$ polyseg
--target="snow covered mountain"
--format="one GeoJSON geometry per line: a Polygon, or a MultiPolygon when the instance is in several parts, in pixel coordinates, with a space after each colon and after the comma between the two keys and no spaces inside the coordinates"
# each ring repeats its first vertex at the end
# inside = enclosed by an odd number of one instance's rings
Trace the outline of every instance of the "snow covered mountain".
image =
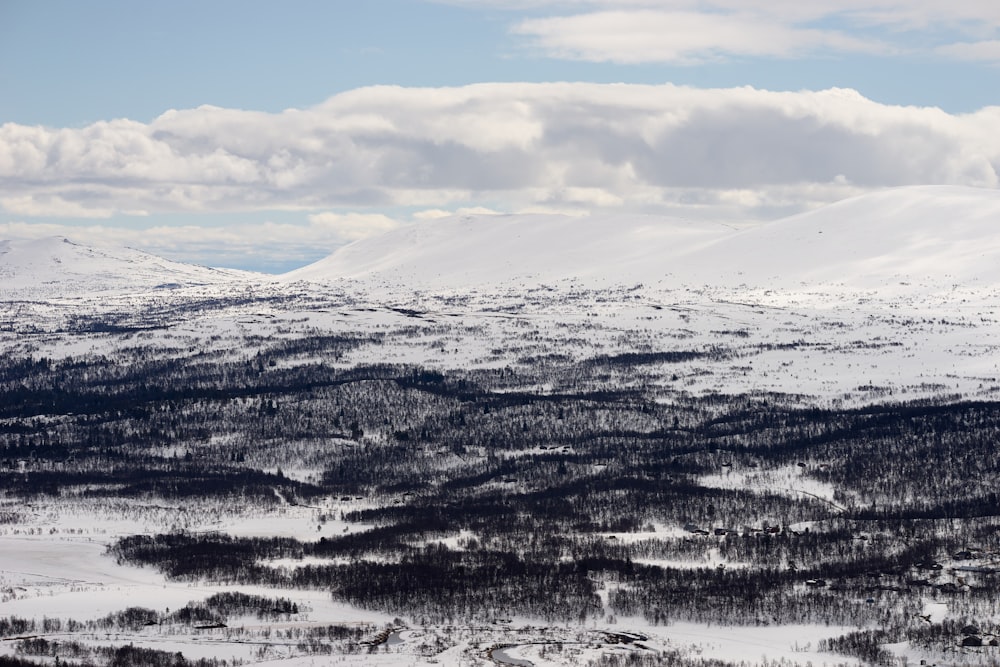
{"type": "Polygon", "coordinates": [[[874,288],[906,280],[924,284],[1000,284],[1000,191],[950,186],[925,186],[893,189],[849,199],[815,210],[752,228],[719,241],[697,258],[703,266],[730,267],[729,275],[740,271],[739,280],[748,284],[793,288],[799,285],[844,285],[852,287],[874,288]]]}
{"type": "Polygon", "coordinates": [[[286,280],[329,281],[348,277],[389,284],[441,288],[514,282],[574,279],[624,284],[631,282],[796,288],[801,286],[838,285],[871,288],[908,281],[999,283],[1000,272],[1000,191],[946,186],[898,188],[862,196],[799,215],[742,229],[725,224],[639,216],[598,216],[583,218],[538,215],[464,216],[419,223],[343,247],[325,259],[282,276],[286,280]]]}
{"type": "MultiPolygon", "coordinates": [[[[960,284],[970,287],[1000,284],[1000,191],[946,186],[904,187],[869,194],[784,219],[752,226],[639,215],[572,217],[549,215],[463,216],[417,223],[345,246],[320,261],[281,276],[281,282],[354,280],[372,286],[449,290],[474,286],[550,284],[572,279],[590,285],[741,286],[775,289],[897,289],[960,284]]],[[[155,291],[170,288],[228,284],[263,279],[259,274],[183,264],[128,248],[96,248],[55,237],[45,239],[0,241],[0,299],[15,299],[155,291]]]]}
{"type": "Polygon", "coordinates": [[[105,293],[126,293],[204,285],[215,285],[251,279],[255,274],[240,271],[208,268],[176,262],[130,248],[99,248],[79,244],[63,237],[51,237],[35,240],[0,240],[0,299],[64,297],[105,293]]]}
{"type": "Polygon", "coordinates": [[[573,278],[603,279],[613,283],[624,283],[652,275],[663,276],[678,259],[731,234],[735,229],[722,224],[649,216],[597,216],[581,218],[553,215],[479,215],[447,218],[415,224],[345,246],[328,257],[282,277],[287,280],[327,281],[342,278],[357,278],[390,283],[443,288],[524,280],[549,281],[573,278]]]}
{"type": "Polygon", "coordinates": [[[724,353],[669,370],[689,393],[763,391],[830,397],[856,396],[864,386],[915,396],[952,390],[965,396],[1000,397],[1000,324],[995,305],[1000,286],[1000,191],[950,187],[889,189],[786,219],[749,227],[644,216],[567,217],[532,215],[459,217],[415,224],[343,248],[323,260],[278,278],[179,264],[136,251],[89,248],[63,239],[0,242],[0,349],[56,356],[135,345],[134,338],[104,336],[107,330],[148,332],[145,345],[243,355],[280,339],[351,334],[362,344],[338,353],[342,363],[411,363],[434,367],[495,367],[555,354],[578,360],[637,352],[724,353]]]}

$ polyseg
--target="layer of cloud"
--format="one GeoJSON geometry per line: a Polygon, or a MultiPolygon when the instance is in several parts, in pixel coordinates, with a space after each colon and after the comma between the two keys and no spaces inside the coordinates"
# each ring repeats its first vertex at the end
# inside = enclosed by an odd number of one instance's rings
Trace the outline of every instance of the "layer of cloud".
{"type": "Polygon", "coordinates": [[[1000,62],[988,43],[1000,37],[1000,4],[986,0],[954,0],[948,4],[933,0],[704,0],[438,0],[446,3],[479,8],[500,8],[516,12],[510,29],[548,57],[593,61],[689,64],[729,57],[793,58],[813,54],[864,52],[895,53],[925,53],[969,60],[1000,62]]]}
{"type": "Polygon", "coordinates": [[[341,242],[350,242],[387,232],[399,226],[398,221],[381,214],[346,214],[327,212],[308,215],[308,220],[313,231],[320,233],[321,237],[328,237],[341,242]]]}
{"type": "Polygon", "coordinates": [[[755,13],[727,13],[649,10],[614,10],[564,16],[530,19],[519,22],[512,30],[517,34],[527,36],[549,56],[567,59],[633,64],[650,62],[692,64],[734,56],[787,58],[817,52],[885,52],[890,48],[876,40],[854,37],[841,31],[805,27],[775,20],[755,13]]]}
{"type": "Polygon", "coordinates": [[[506,211],[610,209],[681,212],[731,206],[748,191],[759,206],[741,213],[762,216],[773,210],[794,211],[867,189],[910,184],[958,184],[995,187],[1000,159],[1000,107],[958,116],[931,108],[885,106],[846,89],[778,93],[745,88],[708,90],[674,86],[511,83],[428,89],[369,87],[340,94],[315,107],[274,114],[210,107],[167,112],[148,124],[119,119],[82,128],[46,128],[8,123],[0,127],[0,205],[9,215],[83,218],[180,212],[294,210],[348,239],[388,223],[374,219],[347,220],[315,214],[332,209],[378,212],[393,208],[453,210],[479,204],[506,211]]]}
{"type": "Polygon", "coordinates": [[[954,43],[939,47],[936,52],[955,59],[967,61],[977,61],[989,63],[1000,63],[1000,40],[986,40],[982,41],[954,43]]]}
{"type": "Polygon", "coordinates": [[[486,207],[476,206],[478,207],[460,207],[456,210],[430,209],[425,210],[414,213],[413,218],[418,221],[439,219],[454,216],[477,215],[495,215],[503,213],[486,207]]]}

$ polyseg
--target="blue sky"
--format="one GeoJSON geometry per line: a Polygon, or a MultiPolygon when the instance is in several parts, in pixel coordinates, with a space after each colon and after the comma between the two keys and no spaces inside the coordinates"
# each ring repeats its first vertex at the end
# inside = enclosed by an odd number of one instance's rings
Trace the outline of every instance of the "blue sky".
{"type": "Polygon", "coordinates": [[[199,2],[1,0],[0,22],[0,236],[29,236],[62,233],[133,245],[179,259],[279,271],[322,257],[337,246],[372,233],[461,211],[649,212],[700,217],[767,219],[882,187],[936,182],[996,188],[1000,46],[1000,5],[979,0],[837,0],[383,0],[273,3],[254,0],[199,2]]]}

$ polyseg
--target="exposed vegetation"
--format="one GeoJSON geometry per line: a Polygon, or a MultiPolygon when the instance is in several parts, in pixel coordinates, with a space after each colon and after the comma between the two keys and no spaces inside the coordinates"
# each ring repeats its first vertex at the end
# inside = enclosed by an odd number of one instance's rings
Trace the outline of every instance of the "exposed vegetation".
{"type": "MultiPolygon", "coordinates": [[[[174,532],[121,538],[109,551],[120,561],[156,567],[172,578],[330,590],[337,600],[410,617],[415,623],[487,622],[520,614],[556,622],[638,615],[659,624],[682,620],[727,624],[822,623],[868,628],[828,643],[826,648],[874,662],[887,660],[881,645],[890,641],[962,641],[951,631],[934,634],[920,620],[922,600],[930,596],[972,620],[993,618],[1000,554],[1000,500],[991,482],[1000,471],[994,436],[1000,429],[1000,405],[981,402],[912,402],[840,410],[809,408],[779,395],[654,396],[639,385],[613,390],[603,379],[608,368],[676,362],[722,351],[629,354],[575,362],[569,359],[480,371],[444,371],[397,365],[341,367],[331,363],[352,341],[331,336],[308,341],[311,363],[290,364],[306,343],[278,343],[270,351],[237,361],[205,355],[182,359],[77,357],[62,361],[9,357],[0,360],[0,482],[8,498],[112,498],[142,501],[271,505],[347,501],[335,518],[374,528],[313,541],[287,538],[238,538],[222,533],[174,532]],[[794,479],[801,489],[825,490],[822,494],[761,483],[767,479],[794,479]],[[281,472],[292,467],[313,472],[292,477],[281,472]]],[[[278,618],[298,613],[290,600],[236,595],[212,598],[169,614],[133,607],[103,621],[108,627],[170,622],[222,626],[231,614],[278,618]]],[[[70,647],[42,641],[21,643],[24,655],[72,658],[70,647]]],[[[105,664],[159,664],[157,655],[81,657],[105,664]]],[[[0,635],[17,637],[34,631],[11,618],[0,622],[0,635]]]]}

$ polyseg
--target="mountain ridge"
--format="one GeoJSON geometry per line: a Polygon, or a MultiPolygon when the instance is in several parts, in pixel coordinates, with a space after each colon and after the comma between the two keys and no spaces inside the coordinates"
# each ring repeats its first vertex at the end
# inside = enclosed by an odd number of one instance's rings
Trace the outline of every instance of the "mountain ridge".
{"type": "Polygon", "coordinates": [[[451,290],[469,288],[580,282],[592,286],[627,285],[750,287],[796,290],[803,288],[898,289],[902,286],[1000,285],[1000,191],[952,186],[918,186],[877,191],[775,221],[742,226],[648,215],[595,215],[580,218],[538,214],[489,216],[467,215],[416,223],[344,246],[317,262],[278,276],[185,264],[133,249],[86,246],[64,237],[0,241],[0,298],[54,297],[244,283],[331,283],[345,280],[382,289],[451,290]]]}
{"type": "Polygon", "coordinates": [[[324,282],[348,279],[426,288],[442,288],[540,280],[586,280],[657,283],[666,280],[685,283],[787,287],[846,284],[872,289],[894,281],[931,279],[1000,282],[1000,234],[1000,191],[952,186],[912,186],[866,194],[775,221],[739,227],[718,223],[646,216],[593,216],[581,218],[537,215],[463,216],[418,223],[345,246],[315,263],[280,276],[283,281],[305,280],[324,282]]]}
{"type": "Polygon", "coordinates": [[[224,284],[252,279],[258,274],[230,269],[218,269],[177,262],[135,249],[124,247],[100,247],[81,244],[62,235],[30,240],[20,239],[0,240],[0,296],[7,298],[30,297],[58,297],[154,290],[224,284]]]}

